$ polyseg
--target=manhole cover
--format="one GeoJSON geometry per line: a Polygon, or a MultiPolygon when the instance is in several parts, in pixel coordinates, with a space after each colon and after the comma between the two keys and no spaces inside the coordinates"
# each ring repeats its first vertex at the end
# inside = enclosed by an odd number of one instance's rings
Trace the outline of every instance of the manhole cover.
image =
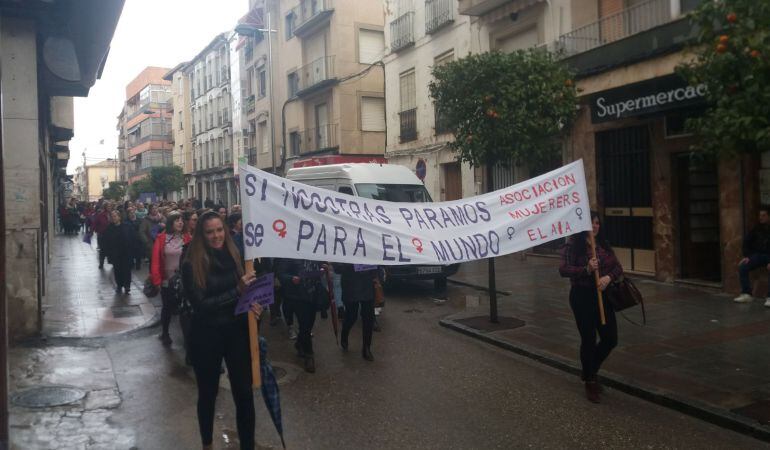
{"type": "Polygon", "coordinates": [[[141,316],[142,312],[140,306],[122,306],[112,307],[111,310],[114,318],[127,318],[141,316]]]}
{"type": "Polygon", "coordinates": [[[481,331],[488,332],[512,329],[523,327],[526,323],[522,320],[511,317],[498,317],[498,323],[491,323],[488,316],[478,316],[474,317],[454,320],[457,322],[464,325],[481,331]]]}
{"type": "Polygon", "coordinates": [[[10,400],[15,405],[30,408],[41,408],[71,404],[84,398],[86,394],[85,391],[69,386],[38,386],[15,393],[10,400]]]}

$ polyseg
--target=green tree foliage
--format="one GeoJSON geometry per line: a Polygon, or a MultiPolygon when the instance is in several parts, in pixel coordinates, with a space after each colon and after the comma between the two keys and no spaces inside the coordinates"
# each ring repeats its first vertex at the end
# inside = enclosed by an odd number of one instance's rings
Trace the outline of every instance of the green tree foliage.
{"type": "Polygon", "coordinates": [[[106,189],[103,190],[102,195],[105,198],[110,200],[119,201],[123,200],[126,194],[126,183],[117,181],[111,181],[106,189]]]}
{"type": "Polygon", "coordinates": [[[456,138],[451,145],[458,154],[458,158],[476,167],[499,163],[526,164],[533,168],[547,164],[558,158],[561,146],[559,137],[568,131],[575,117],[577,96],[570,71],[550,52],[534,49],[506,53],[494,52],[473,55],[433,68],[434,80],[429,85],[432,98],[456,138]]]}
{"type": "Polygon", "coordinates": [[[149,177],[132,182],[129,186],[129,195],[132,200],[136,200],[141,193],[147,193],[156,192],[151,180],[149,177]]]}
{"type": "Polygon", "coordinates": [[[711,106],[702,116],[688,120],[687,126],[697,137],[695,148],[701,156],[724,157],[734,157],[744,153],[757,153],[770,150],[770,2],[755,0],[717,0],[703,2],[690,18],[697,26],[699,33],[691,49],[695,54],[694,61],[679,66],[678,71],[693,85],[704,83],[708,89],[707,98],[711,106]]]}
{"type": "Polygon", "coordinates": [[[161,194],[164,199],[168,193],[180,191],[184,186],[184,175],[181,167],[176,165],[172,165],[170,166],[156,167],[152,168],[149,178],[155,188],[155,192],[161,194]]]}

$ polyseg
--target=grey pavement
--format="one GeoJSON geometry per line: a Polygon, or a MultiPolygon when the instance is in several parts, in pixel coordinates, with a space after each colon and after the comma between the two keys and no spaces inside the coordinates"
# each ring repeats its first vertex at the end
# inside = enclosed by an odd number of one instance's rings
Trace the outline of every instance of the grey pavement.
{"type": "MultiPolygon", "coordinates": [[[[764,299],[748,304],[735,304],[730,296],[694,288],[635,279],[645,299],[648,323],[645,327],[636,326],[618,316],[619,344],[606,363],[602,374],[648,397],[676,403],[685,408],[694,407],[693,413],[709,415],[715,420],[726,419],[747,430],[770,436],[770,309],[763,306],[764,299]]],[[[444,323],[477,336],[576,372],[579,365],[578,350],[580,341],[568,301],[569,282],[558,275],[559,259],[528,256],[524,261],[518,254],[497,259],[497,287],[512,294],[498,296],[501,315],[524,321],[514,328],[484,331],[484,321],[465,326],[469,317],[488,316],[488,301],[486,293],[480,292],[469,297],[470,307],[446,319],[444,323]]],[[[487,262],[464,264],[455,279],[470,284],[487,285],[487,262]]],[[[630,319],[641,323],[642,316],[638,307],[623,313],[630,319]]]]}
{"type": "MultiPolygon", "coordinates": [[[[348,354],[336,347],[330,320],[317,320],[315,331],[317,374],[302,372],[283,324],[273,327],[264,322],[262,330],[269,342],[269,355],[280,376],[286,442],[289,449],[446,448],[743,448],[747,449],[770,448],[768,444],[609,388],[602,405],[587,403],[578,378],[439,326],[439,320],[462,311],[467,297],[476,295],[473,289],[450,285],[447,303],[434,303],[428,283],[396,287],[389,295],[381,321],[382,332],[374,334],[374,363],[365,362],[360,355],[360,327],[354,329],[348,354]]],[[[173,345],[167,349],[157,340],[157,326],[91,339],[65,339],[52,337],[16,345],[11,351],[11,394],[40,385],[68,385],[82,389],[87,396],[71,405],[35,409],[11,405],[13,448],[24,449],[70,448],[77,449],[200,449],[195,410],[196,389],[192,370],[186,366],[177,322],[172,326],[173,345]]],[[[223,376],[215,424],[215,448],[238,448],[233,407],[227,384],[223,376]]],[[[257,393],[257,441],[260,448],[280,448],[280,442],[257,393]]]]}

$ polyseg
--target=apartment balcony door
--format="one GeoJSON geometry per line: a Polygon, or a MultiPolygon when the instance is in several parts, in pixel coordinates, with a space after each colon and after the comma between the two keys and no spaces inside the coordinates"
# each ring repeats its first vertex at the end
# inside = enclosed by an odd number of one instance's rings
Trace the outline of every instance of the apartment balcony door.
{"type": "Polygon", "coordinates": [[[653,244],[653,219],[651,177],[650,137],[647,125],[605,131],[596,133],[596,142],[598,157],[598,172],[599,190],[604,208],[604,234],[613,247],[618,258],[625,269],[640,272],[655,273],[655,252],[653,244]]]}
{"type": "Polygon", "coordinates": [[[443,184],[442,188],[443,194],[443,201],[447,201],[458,200],[462,198],[462,185],[461,166],[459,162],[442,164],[443,174],[443,184]]]}
{"type": "Polygon", "coordinates": [[[316,137],[315,135],[316,143],[316,149],[323,149],[329,147],[328,107],[326,103],[315,105],[315,111],[316,137]]]}

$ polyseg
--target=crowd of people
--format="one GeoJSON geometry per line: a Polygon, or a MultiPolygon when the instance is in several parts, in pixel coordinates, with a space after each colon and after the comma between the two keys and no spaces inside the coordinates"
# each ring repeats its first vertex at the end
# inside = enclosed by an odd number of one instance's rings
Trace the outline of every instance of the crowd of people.
{"type": "MultiPolygon", "coordinates": [[[[270,322],[274,327],[284,322],[305,370],[314,374],[313,328],[317,316],[328,317],[328,309],[333,302],[343,323],[340,344],[343,351],[349,351],[349,333],[360,315],[363,324],[361,355],[366,361],[373,361],[372,344],[373,331],[377,328],[375,316],[375,286],[381,281],[381,272],[378,267],[304,260],[264,258],[246,262],[244,258],[243,224],[240,205],[234,205],[230,208],[205,202],[202,208],[196,200],[164,201],[145,205],[140,201],[79,203],[72,200],[60,212],[61,231],[70,234],[82,230],[89,237],[95,233],[98,252],[98,268],[103,271],[105,262],[112,265],[116,295],[130,295],[132,272],[147,263],[150,269],[145,285],[158,290],[161,300],[161,331],[159,338],[164,346],[172,345],[170,330],[173,317],[183,305],[189,305],[191,312],[189,326],[182,326],[187,363],[194,368],[198,390],[197,408],[200,434],[204,448],[212,444],[214,405],[224,362],[232,389],[238,431],[242,448],[253,448],[255,420],[252,392],[248,324],[245,315],[235,315],[234,310],[240,295],[259,275],[275,274],[275,301],[270,310],[270,322]],[[73,216],[78,222],[65,226],[73,216]]],[[[262,314],[262,308],[256,303],[251,309],[259,319],[262,314]]]]}

